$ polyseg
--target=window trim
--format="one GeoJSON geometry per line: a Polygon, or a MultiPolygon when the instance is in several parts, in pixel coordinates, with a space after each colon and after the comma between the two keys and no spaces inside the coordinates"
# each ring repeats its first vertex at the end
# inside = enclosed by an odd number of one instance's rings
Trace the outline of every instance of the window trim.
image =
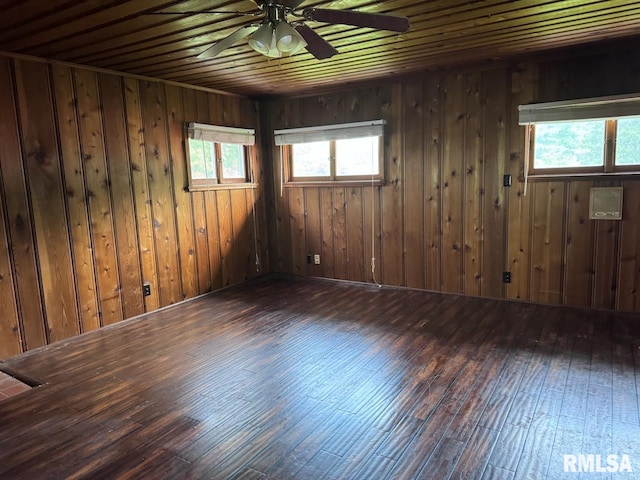
{"type": "Polygon", "coordinates": [[[525,138],[529,139],[528,146],[525,140],[525,158],[524,179],[526,184],[527,178],[536,179],[551,178],[560,179],[572,177],[619,177],[624,175],[629,176],[640,174],[640,164],[615,166],[615,155],[617,128],[617,120],[630,117],[640,117],[640,93],[628,94],[551,102],[522,105],[518,106],[519,115],[518,120],[519,125],[526,127],[525,138]],[[603,166],[591,167],[575,167],[544,169],[535,169],[535,125],[540,123],[561,122],[574,122],[582,120],[600,120],[605,121],[605,143],[603,149],[603,166]]]}
{"type": "Polygon", "coordinates": [[[282,145],[281,150],[285,167],[285,182],[290,183],[296,183],[305,182],[309,183],[328,182],[332,182],[333,163],[331,160],[331,154],[332,148],[330,143],[329,163],[330,163],[330,176],[306,177],[293,177],[293,145],[282,145]]]}
{"type": "Polygon", "coordinates": [[[386,120],[368,121],[320,126],[275,130],[275,145],[280,147],[282,167],[282,185],[287,186],[324,186],[341,185],[346,186],[368,184],[385,185],[385,165],[384,128],[386,120]],[[374,175],[369,174],[361,175],[337,175],[336,159],[336,141],[372,137],[378,137],[378,173],[374,175]],[[319,141],[330,141],[330,175],[319,177],[293,177],[293,150],[292,145],[314,142],[319,141]]]}
{"type": "Polygon", "coordinates": [[[291,145],[282,145],[282,157],[284,165],[284,182],[285,186],[319,186],[334,185],[338,184],[347,186],[365,184],[384,185],[385,181],[384,156],[384,141],[383,137],[378,137],[378,173],[374,175],[369,174],[363,175],[337,175],[335,145],[336,140],[330,140],[330,175],[321,177],[293,177],[293,149],[291,145]]]}
{"type": "Polygon", "coordinates": [[[221,145],[225,142],[215,142],[216,162],[217,177],[221,180],[219,184],[242,183],[246,183],[250,181],[249,168],[249,164],[248,160],[249,156],[248,148],[246,145],[242,145],[243,159],[245,173],[244,178],[240,177],[236,178],[225,178],[224,173],[222,153],[222,149],[221,145]]]}
{"type": "Polygon", "coordinates": [[[201,191],[221,189],[254,188],[258,185],[253,181],[253,170],[255,163],[255,130],[230,127],[222,127],[213,125],[193,123],[187,123],[185,130],[185,139],[184,143],[188,185],[184,187],[186,191],[201,191]],[[195,138],[196,132],[200,132],[203,141],[213,143],[215,172],[215,178],[196,179],[192,178],[191,157],[189,139],[195,138]],[[222,143],[241,145],[244,158],[245,178],[225,178],[223,174],[221,147],[222,143]]]}
{"type": "MultiPolygon", "coordinates": [[[[531,128],[528,147],[530,160],[527,175],[530,178],[550,178],[559,177],[582,176],[592,177],[599,176],[635,175],[640,174],[640,163],[633,165],[615,165],[617,132],[617,123],[620,118],[611,118],[607,119],[597,119],[605,122],[605,134],[602,157],[603,162],[602,165],[597,166],[546,168],[535,168],[535,130],[536,124],[532,124],[526,128],[531,128]]],[[[564,123],[578,122],[578,120],[566,120],[564,123]]]]}

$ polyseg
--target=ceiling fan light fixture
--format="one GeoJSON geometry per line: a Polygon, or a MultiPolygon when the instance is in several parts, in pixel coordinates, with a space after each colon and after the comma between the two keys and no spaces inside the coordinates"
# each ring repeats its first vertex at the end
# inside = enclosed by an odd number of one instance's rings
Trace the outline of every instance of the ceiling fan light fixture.
{"type": "Polygon", "coordinates": [[[291,53],[299,49],[300,45],[304,40],[298,32],[290,25],[284,21],[280,21],[277,25],[275,30],[276,46],[278,50],[284,53],[291,53]]]}
{"type": "Polygon", "coordinates": [[[307,44],[303,37],[289,24],[283,20],[279,20],[275,25],[271,22],[265,22],[252,34],[248,38],[249,45],[256,51],[261,54],[271,58],[280,58],[284,56],[292,55],[306,46],[307,44]]]}
{"type": "Polygon", "coordinates": [[[266,56],[270,58],[279,58],[283,57],[283,52],[277,49],[276,44],[275,37],[275,33],[273,36],[273,40],[267,53],[263,54],[266,56]]]}
{"type": "Polygon", "coordinates": [[[249,37],[248,42],[251,47],[257,52],[267,56],[272,49],[272,45],[275,40],[275,33],[271,23],[265,23],[249,37]]]}
{"type": "Polygon", "coordinates": [[[408,31],[412,25],[407,17],[386,14],[310,7],[302,10],[297,9],[305,0],[252,0],[261,12],[231,12],[210,10],[187,12],[150,12],[161,14],[176,15],[210,13],[234,14],[240,16],[247,15],[261,17],[261,22],[243,26],[198,54],[197,58],[213,58],[246,37],[250,47],[260,54],[272,58],[279,58],[293,55],[305,48],[314,57],[319,60],[330,58],[339,52],[333,46],[312,29],[306,25],[305,21],[347,25],[402,33],[408,31]],[[296,18],[291,24],[287,20],[288,14],[296,18]]]}

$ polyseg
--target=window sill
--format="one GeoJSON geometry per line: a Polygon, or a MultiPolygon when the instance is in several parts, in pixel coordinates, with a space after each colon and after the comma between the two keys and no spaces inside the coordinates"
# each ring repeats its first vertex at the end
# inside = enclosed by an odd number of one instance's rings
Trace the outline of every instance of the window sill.
{"type": "Polygon", "coordinates": [[[386,181],[379,179],[374,180],[345,180],[323,181],[290,181],[283,184],[284,188],[309,187],[340,187],[363,186],[384,186],[386,181]]]}
{"type": "MultiPolygon", "coordinates": [[[[537,174],[529,174],[527,178],[527,182],[548,181],[564,181],[587,180],[596,180],[600,179],[605,180],[640,180],[640,171],[621,171],[607,173],[601,172],[567,173],[559,173],[555,174],[551,173],[537,174]]],[[[522,183],[524,182],[524,176],[519,176],[518,181],[522,183]]]]}
{"type": "Polygon", "coordinates": [[[254,183],[230,183],[226,184],[200,185],[192,185],[185,188],[185,191],[190,192],[197,192],[215,190],[225,190],[248,189],[254,189],[258,187],[258,184],[254,183]]]}

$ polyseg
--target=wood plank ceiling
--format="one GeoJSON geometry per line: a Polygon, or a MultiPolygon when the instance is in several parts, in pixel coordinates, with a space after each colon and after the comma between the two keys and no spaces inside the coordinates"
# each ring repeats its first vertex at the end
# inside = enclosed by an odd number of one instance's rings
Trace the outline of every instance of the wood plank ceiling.
{"type": "Polygon", "coordinates": [[[29,55],[121,71],[253,96],[310,93],[333,89],[354,82],[363,82],[445,66],[506,58],[521,54],[638,34],[640,26],[640,2],[624,0],[595,1],[591,0],[482,0],[376,1],[366,0],[306,1],[301,5],[395,14],[409,17],[412,27],[404,34],[338,25],[308,24],[339,50],[340,54],[320,62],[304,51],[288,58],[273,60],[256,53],[243,40],[214,59],[197,59],[197,54],[241,26],[255,21],[254,17],[231,14],[179,14],[186,11],[221,10],[227,11],[256,12],[256,5],[250,0],[213,1],[209,0],[86,0],[0,0],[0,51],[29,55]],[[177,15],[156,15],[161,11],[177,15]]]}

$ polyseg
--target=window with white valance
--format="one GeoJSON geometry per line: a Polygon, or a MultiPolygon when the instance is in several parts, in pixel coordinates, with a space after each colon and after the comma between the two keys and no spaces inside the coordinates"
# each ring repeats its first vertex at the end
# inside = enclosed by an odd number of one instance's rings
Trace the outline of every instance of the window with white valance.
{"type": "Polygon", "coordinates": [[[309,182],[315,183],[322,182],[375,181],[382,182],[384,178],[383,151],[384,119],[364,122],[275,130],[275,144],[282,147],[283,161],[283,176],[286,182],[300,183],[309,182]]]}
{"type": "Polygon", "coordinates": [[[525,126],[525,176],[529,174],[574,175],[604,174],[621,172],[632,173],[640,172],[640,94],[635,94],[525,105],[519,106],[519,124],[525,126]]]}
{"type": "Polygon", "coordinates": [[[190,190],[200,190],[214,187],[218,185],[227,184],[249,183],[251,179],[250,159],[255,141],[255,131],[251,129],[217,126],[190,122],[187,126],[187,145],[186,145],[190,190]]]}

